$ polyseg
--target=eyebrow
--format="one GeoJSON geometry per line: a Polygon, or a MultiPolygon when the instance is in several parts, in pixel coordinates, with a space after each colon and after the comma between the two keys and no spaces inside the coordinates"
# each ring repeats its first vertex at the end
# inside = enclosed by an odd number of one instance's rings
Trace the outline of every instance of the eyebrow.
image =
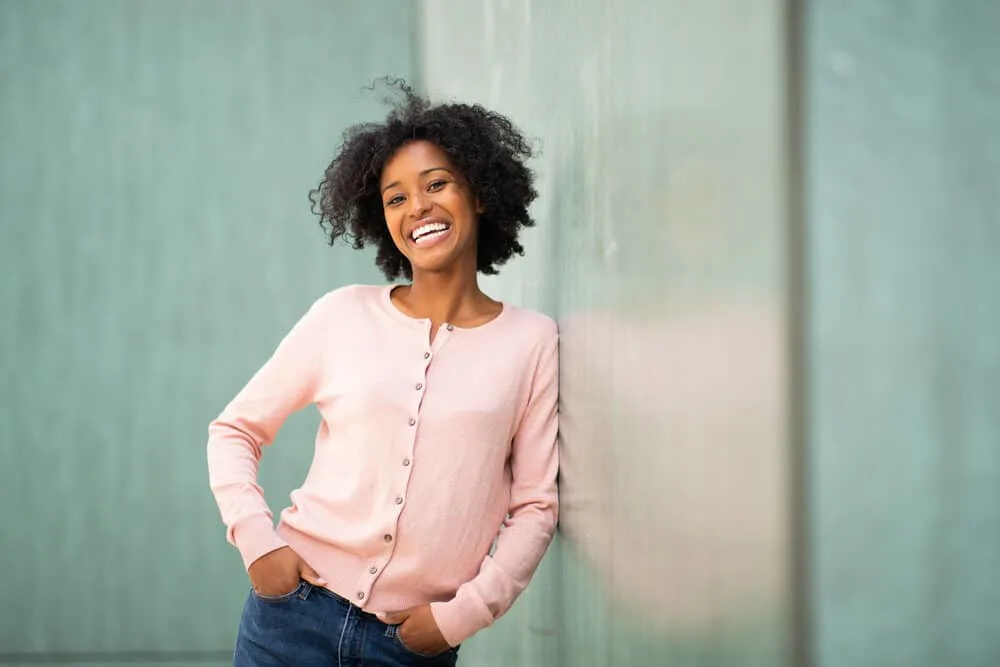
{"type": "MultiPolygon", "coordinates": [[[[445,167],[441,166],[437,166],[421,171],[419,176],[423,176],[429,173],[440,170],[448,172],[449,174],[453,174],[451,170],[445,167]]],[[[395,181],[382,188],[381,192],[383,193],[387,190],[391,188],[399,185],[399,181],[395,181]]]]}

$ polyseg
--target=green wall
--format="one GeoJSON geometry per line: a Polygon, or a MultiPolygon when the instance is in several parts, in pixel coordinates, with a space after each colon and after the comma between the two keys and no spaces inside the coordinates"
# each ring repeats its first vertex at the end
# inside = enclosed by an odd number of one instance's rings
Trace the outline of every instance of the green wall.
{"type": "MultiPolygon", "coordinates": [[[[379,280],[370,255],[327,247],[305,196],[321,175],[347,124],[383,112],[360,88],[386,72],[411,76],[413,9],[393,0],[366,3],[119,0],[76,2],[6,0],[0,4],[0,198],[0,342],[3,371],[0,389],[0,505],[6,509],[0,549],[0,663],[87,664],[228,661],[247,582],[237,554],[229,545],[208,488],[204,449],[208,423],[251,375],[314,297],[342,283],[379,280]]],[[[291,421],[266,459],[263,476],[271,504],[280,506],[306,469],[316,415],[304,414],[291,421]]]]}
{"type": "Polygon", "coordinates": [[[814,0],[808,4],[805,26],[807,63],[806,172],[808,324],[808,425],[815,663],[823,667],[875,665],[879,667],[990,667],[1000,664],[1000,258],[1000,39],[1000,4],[989,1],[924,0],[901,7],[879,2],[814,0]]]}

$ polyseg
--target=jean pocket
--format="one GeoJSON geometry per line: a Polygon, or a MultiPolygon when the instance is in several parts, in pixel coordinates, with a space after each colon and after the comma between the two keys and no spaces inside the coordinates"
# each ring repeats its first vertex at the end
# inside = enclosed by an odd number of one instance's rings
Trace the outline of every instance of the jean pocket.
{"type": "Polygon", "coordinates": [[[287,602],[302,594],[309,584],[302,579],[294,589],[287,593],[274,596],[261,594],[251,587],[252,595],[258,600],[270,604],[287,602]]]}
{"type": "Polygon", "coordinates": [[[395,635],[395,639],[399,646],[408,653],[414,656],[426,659],[432,658],[436,656],[422,654],[408,647],[400,636],[399,636],[398,631],[395,635]]]}

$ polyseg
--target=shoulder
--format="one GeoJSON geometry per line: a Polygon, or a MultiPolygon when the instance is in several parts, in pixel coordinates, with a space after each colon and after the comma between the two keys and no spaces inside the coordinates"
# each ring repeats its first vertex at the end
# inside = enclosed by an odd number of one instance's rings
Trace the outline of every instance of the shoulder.
{"type": "Polygon", "coordinates": [[[504,336],[517,338],[532,347],[543,348],[558,347],[559,328],[556,320],[549,316],[537,311],[505,304],[507,311],[504,316],[506,321],[504,329],[504,336]]]}
{"type": "Polygon", "coordinates": [[[367,307],[377,302],[380,287],[368,285],[348,285],[333,289],[314,299],[300,319],[299,325],[328,332],[331,328],[346,320],[354,321],[365,316],[367,307]]]}
{"type": "Polygon", "coordinates": [[[558,335],[558,326],[556,320],[549,316],[537,311],[508,304],[505,303],[504,307],[508,311],[505,315],[511,323],[526,331],[532,331],[544,336],[551,336],[558,335]]]}
{"type": "Polygon", "coordinates": [[[341,309],[371,303],[378,299],[384,287],[375,285],[357,284],[352,284],[330,290],[316,299],[312,306],[312,310],[329,312],[333,309],[341,309]]]}

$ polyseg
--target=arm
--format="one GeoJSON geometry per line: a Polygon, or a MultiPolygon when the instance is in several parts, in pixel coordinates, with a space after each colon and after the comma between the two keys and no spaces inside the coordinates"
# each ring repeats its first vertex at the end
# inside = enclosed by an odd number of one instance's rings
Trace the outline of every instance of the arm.
{"type": "Polygon", "coordinates": [[[504,614],[528,584],[551,541],[556,527],[558,504],[556,478],[558,467],[557,438],[558,416],[558,335],[554,330],[544,344],[534,372],[527,408],[512,443],[511,464],[512,478],[510,506],[493,555],[486,557],[477,576],[460,587],[451,601],[430,604],[433,617],[446,641],[452,646],[457,645],[504,614]]]}
{"type": "Polygon", "coordinates": [[[210,423],[207,450],[210,486],[218,504],[229,542],[237,547],[247,568],[258,558],[285,545],[275,532],[270,511],[257,480],[258,465],[265,446],[271,443],[282,425],[290,415],[313,402],[320,372],[325,324],[321,311],[321,301],[317,301],[284,338],[271,357],[257,372],[217,418],[210,423]]]}

